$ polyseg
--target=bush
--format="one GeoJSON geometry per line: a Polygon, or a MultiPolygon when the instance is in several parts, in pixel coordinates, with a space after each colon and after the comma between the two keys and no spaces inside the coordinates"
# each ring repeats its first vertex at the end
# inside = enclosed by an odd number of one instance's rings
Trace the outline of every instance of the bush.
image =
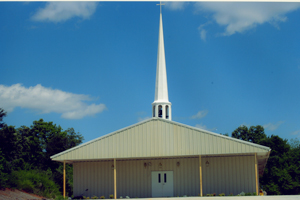
{"type": "Polygon", "coordinates": [[[236,196],[245,196],[245,194],[246,193],[242,192],[241,193],[236,196]]]}
{"type": "Polygon", "coordinates": [[[101,196],[100,199],[105,199],[105,196],[101,196]]]}
{"type": "Polygon", "coordinates": [[[57,200],[68,200],[70,198],[66,197],[65,198],[62,196],[58,196],[54,199],[57,200]]]}
{"type": "Polygon", "coordinates": [[[219,196],[225,196],[225,193],[220,193],[219,196]]]}
{"type": "Polygon", "coordinates": [[[50,176],[42,172],[40,172],[36,170],[31,170],[27,171],[25,170],[21,170],[19,171],[13,171],[10,178],[11,182],[12,183],[9,184],[14,186],[18,189],[23,190],[30,193],[34,193],[38,195],[50,198],[55,198],[61,196],[58,186],[52,181],[50,176]]]}
{"type": "Polygon", "coordinates": [[[108,196],[110,197],[108,198],[113,199],[114,197],[114,195],[112,194],[108,196]]]}

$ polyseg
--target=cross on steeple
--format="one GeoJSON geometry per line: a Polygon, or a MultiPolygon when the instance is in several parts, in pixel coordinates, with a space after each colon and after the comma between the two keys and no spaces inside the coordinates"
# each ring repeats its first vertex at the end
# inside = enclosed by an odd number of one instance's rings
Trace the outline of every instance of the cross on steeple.
{"type": "Polygon", "coordinates": [[[160,6],[160,14],[161,12],[161,6],[166,4],[162,4],[160,0],[160,4],[155,4],[160,6]]]}

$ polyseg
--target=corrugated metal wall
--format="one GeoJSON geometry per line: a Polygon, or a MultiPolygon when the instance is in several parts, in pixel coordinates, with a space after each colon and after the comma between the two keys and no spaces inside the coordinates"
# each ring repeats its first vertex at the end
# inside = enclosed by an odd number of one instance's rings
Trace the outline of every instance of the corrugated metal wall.
{"type": "Polygon", "coordinates": [[[113,161],[109,162],[82,162],[73,164],[73,191],[74,196],[80,195],[87,196],[91,197],[95,195],[99,197],[103,195],[107,198],[109,198],[108,194],[113,194],[114,189],[113,176],[113,171],[110,166],[113,165],[113,161]],[[88,189],[88,191],[84,190],[88,189]]]}
{"type": "MultiPolygon", "coordinates": [[[[131,160],[117,161],[117,193],[118,197],[123,196],[128,196],[132,198],[137,197],[151,197],[151,171],[173,171],[174,177],[174,196],[181,196],[185,195],[192,196],[196,196],[200,193],[199,172],[199,158],[160,159],[146,160],[131,160]],[[158,167],[161,162],[162,168],[158,167]],[[179,161],[179,166],[176,165],[179,161]]],[[[240,157],[218,157],[202,158],[203,172],[203,194],[214,193],[237,194],[241,192],[255,192],[255,181],[254,156],[242,156],[240,157]],[[206,160],[210,163],[207,168],[205,164],[206,160]]],[[[81,195],[83,192],[85,196],[93,196],[95,195],[99,197],[103,195],[107,198],[113,193],[113,171],[111,167],[114,161],[103,161],[101,162],[82,162],[74,163],[74,195],[81,195]],[[89,190],[84,193],[87,188],[89,190]]]]}
{"type": "Polygon", "coordinates": [[[255,180],[255,167],[254,156],[238,156],[236,157],[218,157],[202,158],[203,168],[203,194],[209,194],[216,193],[217,195],[224,192],[227,196],[231,193],[236,195],[242,192],[249,192],[253,193],[256,189],[255,180]],[[209,167],[206,166],[206,161],[210,162],[209,163],[209,167]]]}

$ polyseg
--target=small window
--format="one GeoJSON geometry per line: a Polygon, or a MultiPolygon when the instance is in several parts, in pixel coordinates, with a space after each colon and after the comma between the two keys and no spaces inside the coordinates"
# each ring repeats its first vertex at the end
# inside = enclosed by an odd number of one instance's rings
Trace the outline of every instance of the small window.
{"type": "Polygon", "coordinates": [[[169,106],[168,105],[165,107],[166,111],[166,119],[169,119],[169,106]]]}
{"type": "Polygon", "coordinates": [[[158,177],[158,181],[160,184],[161,180],[161,174],[159,172],[158,177]]]}
{"type": "Polygon", "coordinates": [[[158,107],[158,117],[162,118],[163,110],[162,111],[162,106],[160,104],[158,107]]]}
{"type": "Polygon", "coordinates": [[[153,106],[153,117],[155,117],[155,106],[153,106]]]}
{"type": "Polygon", "coordinates": [[[167,175],[168,174],[164,173],[164,180],[165,184],[167,181],[167,175]]]}

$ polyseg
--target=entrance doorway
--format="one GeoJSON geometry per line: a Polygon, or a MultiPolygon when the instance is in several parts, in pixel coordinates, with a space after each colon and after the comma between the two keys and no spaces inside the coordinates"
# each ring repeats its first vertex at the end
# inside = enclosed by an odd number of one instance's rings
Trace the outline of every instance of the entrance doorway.
{"type": "Polygon", "coordinates": [[[173,171],[153,171],[151,172],[152,182],[152,197],[173,197],[173,171]]]}

